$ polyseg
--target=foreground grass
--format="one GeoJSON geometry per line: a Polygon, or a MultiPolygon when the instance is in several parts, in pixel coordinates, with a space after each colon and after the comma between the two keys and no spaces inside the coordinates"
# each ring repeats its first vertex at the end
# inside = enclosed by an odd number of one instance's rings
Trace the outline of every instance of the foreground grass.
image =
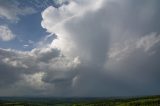
{"type": "Polygon", "coordinates": [[[160,96],[154,96],[152,97],[147,97],[143,98],[145,97],[141,98],[143,97],[139,98],[123,99],[115,99],[107,100],[93,101],[86,103],[73,104],[75,105],[73,106],[160,106],[160,96]]]}
{"type": "Polygon", "coordinates": [[[11,98],[7,99],[1,98],[0,101],[0,106],[160,106],[160,96],[150,96],[148,97],[130,98],[113,99],[99,98],[90,98],[92,99],[84,98],[71,98],[67,99],[64,98],[60,99],[62,98],[57,99],[53,98],[48,98],[43,99],[37,98],[31,99],[33,98],[28,99],[28,98],[17,99],[11,98]]]}

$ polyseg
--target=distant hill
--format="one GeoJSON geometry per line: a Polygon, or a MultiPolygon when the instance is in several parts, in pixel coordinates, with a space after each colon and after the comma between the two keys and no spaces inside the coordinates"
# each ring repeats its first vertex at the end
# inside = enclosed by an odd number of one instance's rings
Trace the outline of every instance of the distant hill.
{"type": "Polygon", "coordinates": [[[44,98],[40,97],[36,98],[37,97],[32,98],[26,97],[0,97],[0,106],[160,106],[160,96],[156,95],[158,96],[152,96],[138,97],[122,98],[124,97],[106,98],[44,98]]]}

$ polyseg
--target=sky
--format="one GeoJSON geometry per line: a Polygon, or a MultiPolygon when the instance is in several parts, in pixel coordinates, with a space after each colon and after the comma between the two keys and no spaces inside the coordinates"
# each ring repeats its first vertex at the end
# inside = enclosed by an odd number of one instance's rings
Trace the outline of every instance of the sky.
{"type": "Polygon", "coordinates": [[[160,25],[160,13],[159,0],[44,0],[0,0],[0,96],[21,96],[68,97],[103,97],[126,96],[156,95],[160,94],[160,25]]]}

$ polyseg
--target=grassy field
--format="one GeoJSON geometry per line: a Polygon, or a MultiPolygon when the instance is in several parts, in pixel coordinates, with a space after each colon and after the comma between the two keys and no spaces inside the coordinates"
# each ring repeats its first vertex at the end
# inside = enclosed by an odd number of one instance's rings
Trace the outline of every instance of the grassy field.
{"type": "Polygon", "coordinates": [[[160,96],[147,96],[149,97],[145,97],[127,98],[15,98],[1,97],[0,100],[0,106],[160,106],[160,96]]]}

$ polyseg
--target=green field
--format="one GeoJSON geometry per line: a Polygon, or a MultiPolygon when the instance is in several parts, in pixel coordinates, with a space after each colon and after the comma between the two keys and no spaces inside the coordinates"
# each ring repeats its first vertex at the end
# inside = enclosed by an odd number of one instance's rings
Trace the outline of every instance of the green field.
{"type": "Polygon", "coordinates": [[[0,100],[0,106],[160,106],[160,96],[149,96],[145,97],[141,97],[123,98],[23,98],[17,97],[19,98],[13,98],[1,97],[0,100]]]}

